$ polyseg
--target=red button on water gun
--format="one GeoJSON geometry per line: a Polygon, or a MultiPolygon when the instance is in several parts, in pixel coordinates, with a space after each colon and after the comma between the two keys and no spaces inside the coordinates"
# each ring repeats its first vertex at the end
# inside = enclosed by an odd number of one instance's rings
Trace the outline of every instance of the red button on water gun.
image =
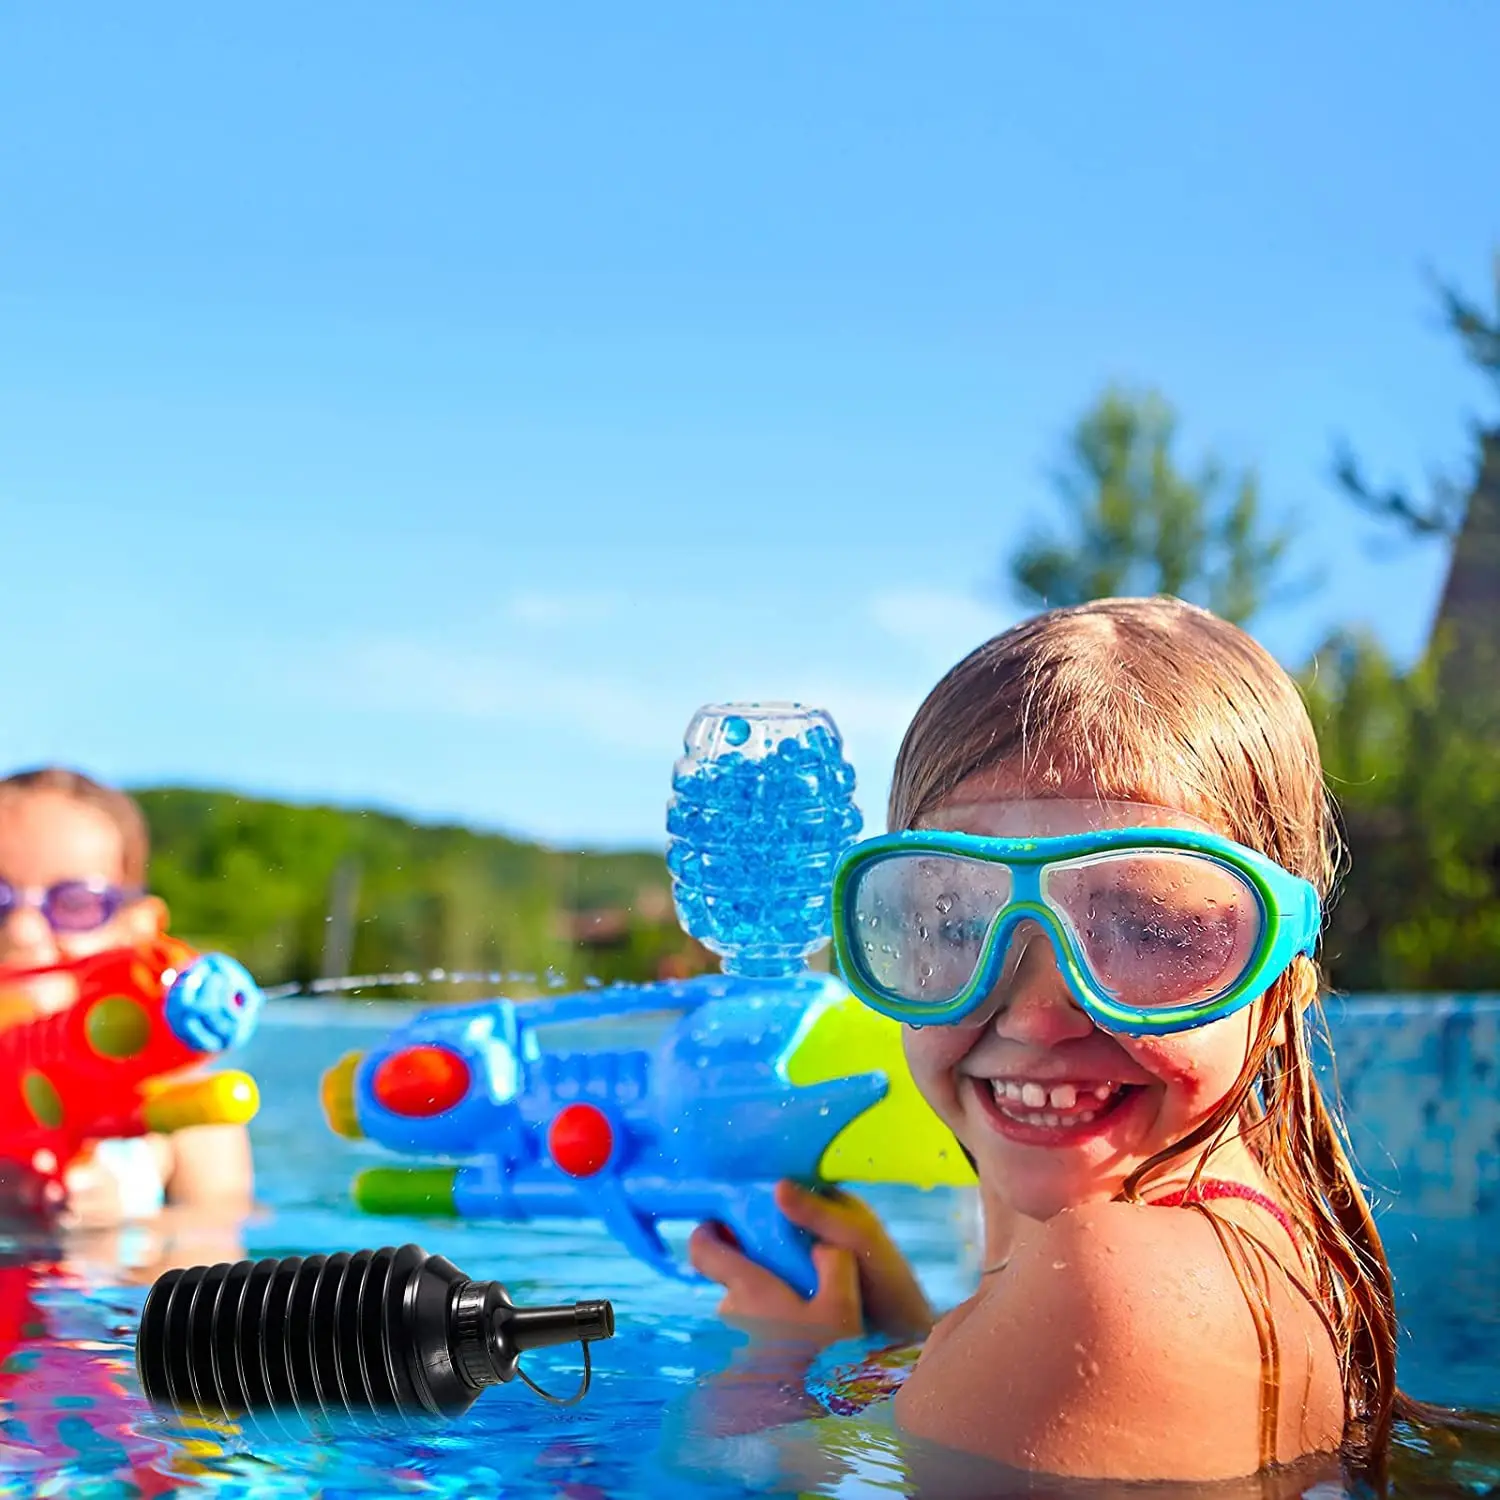
{"type": "Polygon", "coordinates": [[[441,1114],[460,1102],[468,1092],[471,1079],[468,1065],[460,1055],[448,1048],[436,1045],[422,1045],[403,1049],[386,1058],[376,1070],[371,1082],[371,1090],[380,1105],[391,1112],[404,1117],[427,1118],[441,1114]]]}
{"type": "Polygon", "coordinates": [[[573,1177],[593,1176],[607,1164],[613,1151],[614,1133],[607,1116],[596,1106],[580,1103],[567,1106],[554,1118],[548,1132],[548,1149],[554,1161],[562,1171],[573,1177]]]}

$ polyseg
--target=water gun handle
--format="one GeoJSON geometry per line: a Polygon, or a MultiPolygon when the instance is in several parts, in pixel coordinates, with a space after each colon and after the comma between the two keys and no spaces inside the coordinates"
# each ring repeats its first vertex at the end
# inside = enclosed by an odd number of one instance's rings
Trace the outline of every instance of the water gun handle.
{"type": "Polygon", "coordinates": [[[726,1228],[743,1254],[787,1283],[802,1297],[810,1298],[817,1292],[818,1276],[811,1252],[816,1240],[809,1232],[790,1222],[775,1203],[773,1190],[766,1186],[736,1187],[725,1192],[723,1202],[711,1217],[726,1228]]]}
{"type": "MultiPolygon", "coordinates": [[[[802,1297],[810,1297],[817,1291],[817,1274],[812,1258],[813,1236],[789,1222],[774,1201],[774,1189],[768,1185],[725,1185],[703,1195],[696,1205],[684,1202],[674,1203],[672,1216],[692,1217],[722,1225],[742,1254],[792,1286],[802,1297]]],[[[680,1280],[701,1281],[697,1272],[679,1264],[657,1230],[655,1218],[632,1203],[619,1179],[603,1176],[580,1186],[585,1200],[622,1247],[659,1271],[680,1280]]]]}

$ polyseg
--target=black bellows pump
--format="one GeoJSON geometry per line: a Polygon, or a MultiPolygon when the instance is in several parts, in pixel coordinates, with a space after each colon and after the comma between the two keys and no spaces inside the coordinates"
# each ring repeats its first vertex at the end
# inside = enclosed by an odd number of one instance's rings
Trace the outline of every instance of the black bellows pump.
{"type": "Polygon", "coordinates": [[[554,1402],[519,1367],[520,1356],[532,1349],[578,1341],[584,1349],[584,1375],[577,1394],[557,1404],[572,1404],[587,1392],[590,1376],[589,1344],[614,1334],[613,1308],[607,1300],[518,1309],[499,1282],[471,1280],[445,1259],[410,1246],[202,1266],[165,1272],[152,1286],[143,1309],[137,1342],[137,1368],[144,1392],[153,1403],[209,1414],[296,1413],[304,1417],[382,1415],[409,1419],[458,1417],[485,1388],[518,1376],[537,1393],[554,1402]]]}

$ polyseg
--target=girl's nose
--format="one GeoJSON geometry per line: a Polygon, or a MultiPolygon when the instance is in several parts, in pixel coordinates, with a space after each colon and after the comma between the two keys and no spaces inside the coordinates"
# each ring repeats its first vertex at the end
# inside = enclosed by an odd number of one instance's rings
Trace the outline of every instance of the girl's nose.
{"type": "Polygon", "coordinates": [[[12,967],[29,967],[46,965],[56,961],[59,954],[53,931],[42,913],[32,907],[23,905],[14,909],[7,915],[0,915],[0,964],[12,967]]]}
{"type": "Polygon", "coordinates": [[[1051,938],[1039,924],[1028,921],[1020,923],[1011,937],[1011,949],[997,995],[1000,1003],[991,1023],[999,1035],[1009,1040],[1040,1048],[1055,1047],[1067,1041],[1080,1039],[1095,1029],[1093,1020],[1076,1002],[1062,974],[1051,938]]]}

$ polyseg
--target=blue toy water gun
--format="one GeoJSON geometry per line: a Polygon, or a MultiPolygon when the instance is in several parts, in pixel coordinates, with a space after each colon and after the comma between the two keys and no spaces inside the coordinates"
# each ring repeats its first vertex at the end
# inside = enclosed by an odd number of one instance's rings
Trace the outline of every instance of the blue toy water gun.
{"type": "Polygon", "coordinates": [[[793,705],[706,707],[690,724],[670,806],[668,863],[682,926],[720,956],[724,974],[638,986],[621,985],[539,1000],[493,1000],[424,1012],[368,1052],[344,1057],[323,1080],[324,1111],[333,1130],[408,1154],[446,1157],[458,1165],[370,1169],[355,1179],[354,1198],[366,1211],[497,1218],[596,1217],[632,1253],[666,1274],[689,1278],[659,1232],[663,1220],[717,1221],[759,1262],[808,1296],[817,1288],[809,1235],[786,1220],[773,1201],[775,1182],[904,1182],[926,1187],[973,1183],[972,1173],[954,1141],[919,1096],[904,1063],[898,1026],[860,1004],[836,978],[807,970],[806,958],[827,940],[832,869],[859,829],[852,774],[829,716],[793,705]]]}

